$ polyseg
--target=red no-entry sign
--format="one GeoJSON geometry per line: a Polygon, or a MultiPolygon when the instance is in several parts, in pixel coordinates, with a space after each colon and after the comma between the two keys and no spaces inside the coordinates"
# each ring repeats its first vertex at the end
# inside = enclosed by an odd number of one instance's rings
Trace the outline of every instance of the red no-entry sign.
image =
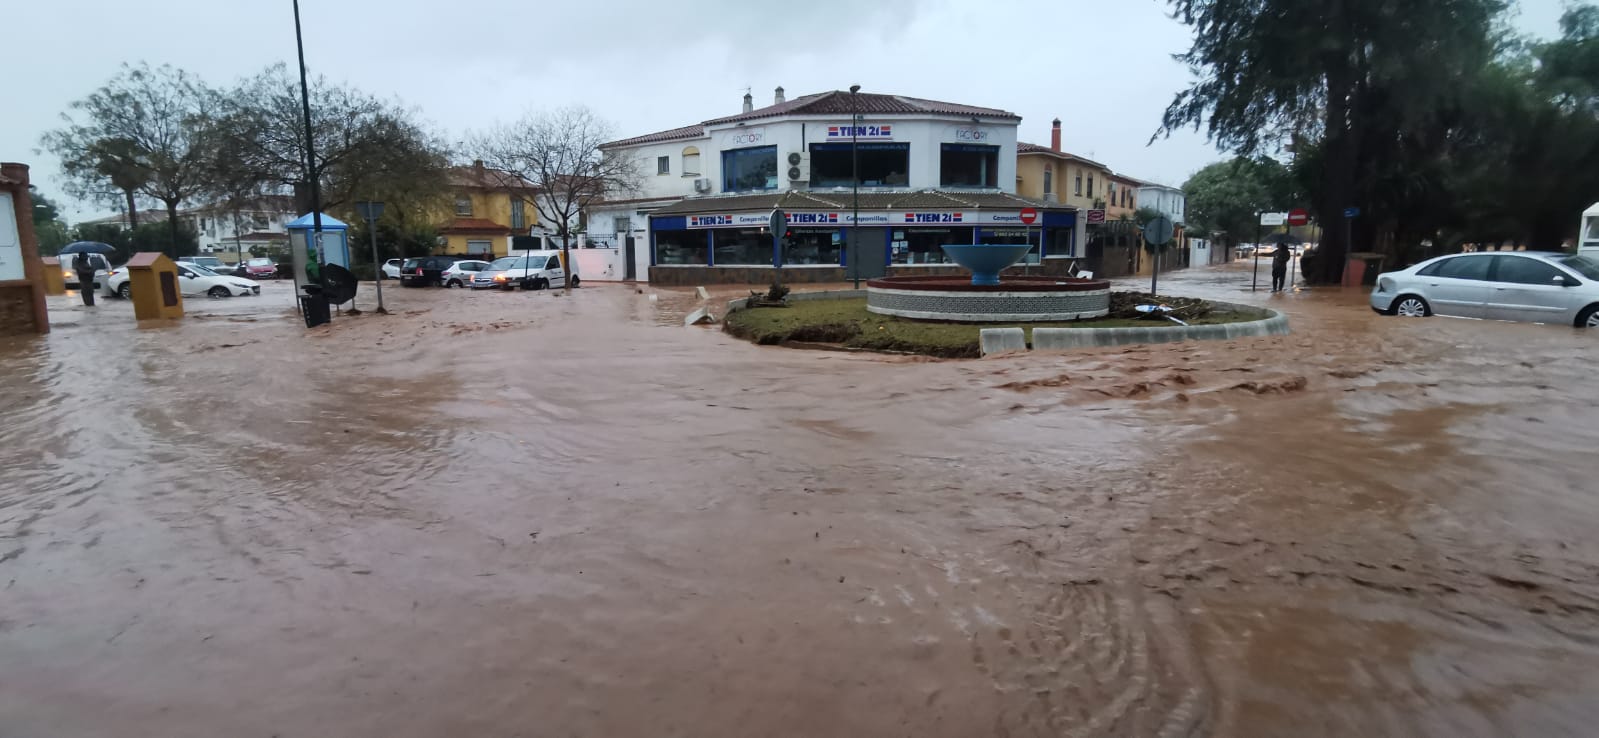
{"type": "Polygon", "coordinates": [[[1023,208],[1019,214],[1020,220],[1025,224],[1031,225],[1035,222],[1038,216],[1037,210],[1033,208],[1023,208]]]}
{"type": "Polygon", "coordinates": [[[1290,211],[1287,220],[1288,226],[1302,226],[1307,225],[1309,220],[1308,211],[1302,208],[1297,208],[1290,211]]]}

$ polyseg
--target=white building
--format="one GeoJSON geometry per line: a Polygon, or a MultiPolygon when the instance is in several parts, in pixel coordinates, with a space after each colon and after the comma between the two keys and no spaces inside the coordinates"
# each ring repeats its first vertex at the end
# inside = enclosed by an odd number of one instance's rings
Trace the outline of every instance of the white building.
{"type": "Polygon", "coordinates": [[[787,99],[778,87],[772,105],[756,109],[746,94],[742,113],[602,145],[606,154],[635,157],[643,174],[638,191],[588,209],[587,231],[589,242],[632,250],[630,274],[672,284],[762,281],[761,267],[803,267],[814,271],[808,282],[839,278],[848,264],[846,241],[861,238],[863,277],[898,266],[944,264],[941,243],[1038,243],[1034,263],[1054,249],[1059,256],[1072,253],[1075,209],[1016,197],[1016,132],[1021,117],[1003,110],[892,95],[833,91],[787,99]],[[790,248],[780,254],[762,227],[774,207],[790,213],[790,248]],[[861,228],[853,235],[854,179],[858,159],[861,228]]]}
{"type": "Polygon", "coordinates": [[[1154,208],[1172,220],[1174,224],[1181,225],[1185,224],[1185,195],[1181,189],[1152,183],[1144,182],[1137,189],[1137,203],[1140,208],[1154,208]]]}
{"type": "MultiPolygon", "coordinates": [[[[178,219],[196,232],[199,253],[231,253],[241,248],[247,254],[253,247],[286,246],[288,241],[286,224],[298,217],[294,209],[294,200],[291,196],[267,195],[247,204],[237,211],[212,204],[178,211],[178,219]]],[[[138,221],[141,225],[155,223],[164,225],[169,218],[165,209],[149,209],[139,211],[138,221]]],[[[127,213],[89,220],[82,223],[114,225],[126,230],[128,226],[127,213]]]]}

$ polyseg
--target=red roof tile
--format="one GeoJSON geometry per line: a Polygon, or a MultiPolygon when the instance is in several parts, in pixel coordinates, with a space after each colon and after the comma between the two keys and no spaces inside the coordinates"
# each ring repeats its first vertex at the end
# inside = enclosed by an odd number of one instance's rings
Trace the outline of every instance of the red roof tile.
{"type": "Polygon", "coordinates": [[[510,235],[512,230],[508,227],[483,218],[456,218],[439,231],[443,234],[470,235],[510,235]]]}
{"type": "Polygon", "coordinates": [[[864,115],[940,115],[1020,120],[1020,115],[999,109],[944,102],[905,96],[870,93],[851,93],[837,90],[798,97],[745,113],[708,120],[703,123],[606,143],[601,148],[628,146],[702,137],[706,126],[792,115],[848,115],[856,111],[864,115]]]}
{"type": "Polygon", "coordinates": [[[1017,155],[1032,154],[1039,154],[1048,155],[1068,160],[1078,161],[1095,166],[1108,169],[1106,165],[1090,159],[1063,151],[1057,151],[1049,147],[1031,143],[1017,142],[1017,155]]]}

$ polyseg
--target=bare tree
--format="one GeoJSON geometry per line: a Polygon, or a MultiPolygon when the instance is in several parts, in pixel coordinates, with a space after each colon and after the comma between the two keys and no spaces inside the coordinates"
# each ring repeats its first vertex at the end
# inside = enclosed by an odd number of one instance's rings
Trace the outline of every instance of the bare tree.
{"type": "MultiPolygon", "coordinates": [[[[135,191],[163,203],[167,209],[173,255],[179,244],[178,207],[208,189],[208,167],[217,149],[213,114],[218,103],[215,93],[181,70],[165,65],[154,69],[143,63],[137,66],[124,65],[122,71],[107,84],[71,106],[71,111],[62,115],[68,126],[44,135],[43,145],[60,156],[76,193],[92,195],[118,189],[127,194],[135,191]]],[[[137,211],[133,197],[128,196],[130,212],[137,211]]]]}
{"type": "Polygon", "coordinates": [[[474,136],[469,145],[475,157],[482,160],[507,189],[514,192],[530,185],[534,188],[532,199],[541,221],[552,223],[561,239],[566,278],[565,287],[570,291],[572,275],[570,247],[571,233],[580,215],[594,202],[638,191],[642,172],[635,158],[601,152],[599,145],[615,138],[612,127],[584,106],[573,106],[546,112],[531,113],[520,120],[474,136]]]}
{"type": "MultiPolygon", "coordinates": [[[[442,201],[447,191],[448,152],[439,140],[405,107],[318,77],[310,82],[312,125],[316,146],[316,170],[324,209],[347,207],[358,200],[383,200],[391,204],[388,210],[424,210],[442,201]]],[[[265,192],[294,191],[302,209],[310,209],[305,197],[310,179],[306,172],[305,136],[298,79],[282,64],[277,63],[226,94],[226,109],[220,128],[235,169],[265,192]]]]}

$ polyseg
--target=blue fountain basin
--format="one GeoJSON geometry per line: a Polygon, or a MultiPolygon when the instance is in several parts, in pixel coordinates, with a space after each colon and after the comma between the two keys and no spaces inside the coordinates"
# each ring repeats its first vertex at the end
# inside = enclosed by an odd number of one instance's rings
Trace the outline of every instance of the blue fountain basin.
{"type": "Polygon", "coordinates": [[[999,272],[1016,263],[1032,248],[1030,244],[999,244],[995,245],[965,244],[949,244],[942,246],[943,251],[958,264],[972,272],[972,285],[989,286],[999,284],[999,272]]]}

